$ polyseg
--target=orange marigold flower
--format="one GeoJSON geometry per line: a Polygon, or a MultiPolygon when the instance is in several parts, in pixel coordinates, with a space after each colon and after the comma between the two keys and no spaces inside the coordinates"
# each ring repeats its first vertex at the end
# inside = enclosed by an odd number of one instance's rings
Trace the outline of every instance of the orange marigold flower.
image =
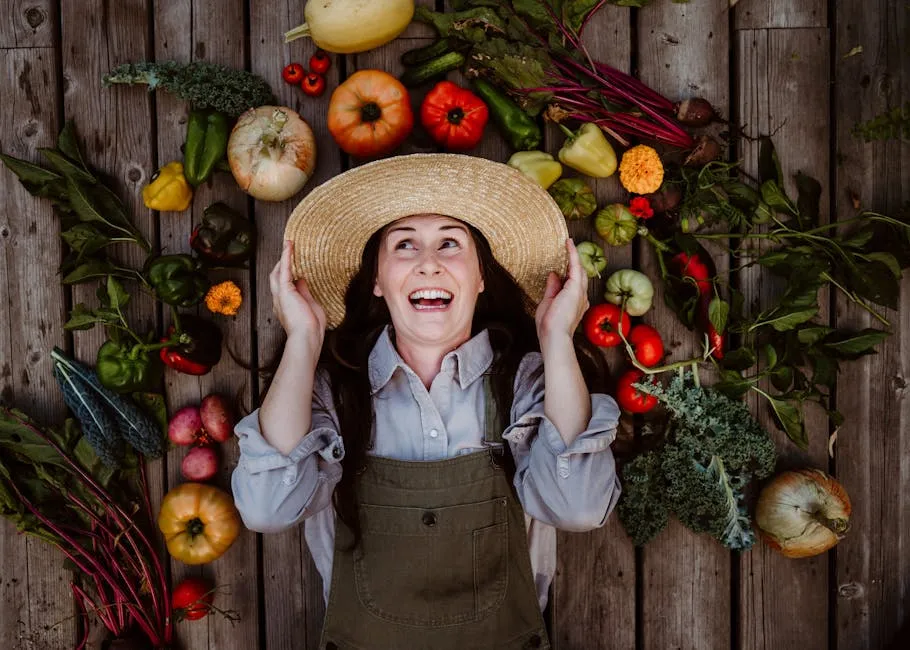
{"type": "Polygon", "coordinates": [[[214,313],[230,316],[236,315],[242,303],[242,297],[240,288],[232,281],[225,281],[211,287],[205,297],[205,303],[208,309],[214,313]]]}
{"type": "Polygon", "coordinates": [[[634,194],[647,194],[657,191],[663,182],[664,171],[663,166],[657,153],[653,148],[645,145],[638,145],[629,149],[623,154],[619,169],[621,183],[625,189],[634,194]]]}

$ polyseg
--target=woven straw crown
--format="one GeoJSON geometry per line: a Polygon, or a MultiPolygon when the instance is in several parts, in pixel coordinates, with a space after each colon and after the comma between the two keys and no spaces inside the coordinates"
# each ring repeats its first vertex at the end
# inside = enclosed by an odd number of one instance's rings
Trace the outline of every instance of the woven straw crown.
{"type": "Polygon", "coordinates": [[[508,271],[536,304],[542,298],[548,273],[551,269],[562,277],[566,268],[565,240],[568,236],[565,220],[559,208],[547,192],[524,174],[504,164],[472,156],[453,154],[413,154],[382,159],[348,170],[313,189],[295,208],[286,223],[285,238],[295,242],[294,278],[305,277],[312,294],[326,311],[328,328],[338,327],[344,317],[344,294],[351,279],[360,266],[363,249],[372,234],[389,223],[410,215],[431,213],[449,216],[473,225],[488,239],[495,259],[508,271]]]}

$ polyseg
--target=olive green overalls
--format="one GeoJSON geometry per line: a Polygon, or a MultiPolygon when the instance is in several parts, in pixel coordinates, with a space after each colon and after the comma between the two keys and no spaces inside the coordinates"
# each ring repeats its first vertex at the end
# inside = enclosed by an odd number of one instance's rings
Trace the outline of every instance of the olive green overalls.
{"type": "Polygon", "coordinates": [[[369,456],[357,483],[362,539],[356,550],[349,550],[354,535],[337,517],[331,589],[319,648],[327,650],[517,650],[550,648],[531,570],[524,513],[503,466],[502,432],[497,423],[488,374],[484,376],[486,450],[438,461],[416,462],[369,456]]]}

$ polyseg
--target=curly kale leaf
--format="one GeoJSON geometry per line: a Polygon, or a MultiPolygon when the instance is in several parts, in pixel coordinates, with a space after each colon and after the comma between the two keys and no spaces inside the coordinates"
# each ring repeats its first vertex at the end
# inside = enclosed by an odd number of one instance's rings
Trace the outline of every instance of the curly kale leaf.
{"type": "Polygon", "coordinates": [[[752,481],[766,477],[773,472],[776,460],[774,444],[766,430],[752,417],[744,403],[733,400],[710,388],[702,388],[684,376],[677,376],[667,385],[635,384],[641,391],[655,395],[670,414],[672,432],[662,449],[636,459],[628,467],[636,469],[628,477],[625,472],[623,487],[630,492],[628,500],[642,500],[638,505],[626,505],[626,512],[631,513],[635,509],[651,521],[638,522],[632,531],[648,530],[648,526],[662,528],[664,515],[654,506],[653,485],[658,485],[655,477],[645,490],[635,483],[643,483],[643,476],[658,477],[666,488],[661,505],[676,515],[682,523],[696,532],[707,532],[730,549],[748,549],[754,542],[754,535],[744,503],[744,490],[752,481]],[[653,466],[659,461],[659,471],[653,466]]]}
{"type": "Polygon", "coordinates": [[[636,546],[644,545],[653,538],[667,525],[669,514],[664,496],[667,488],[665,480],[663,476],[659,453],[649,452],[639,456],[623,467],[621,474],[623,489],[617,508],[617,513],[623,526],[636,546]]]}
{"type": "Polygon", "coordinates": [[[203,61],[184,63],[174,61],[129,63],[118,66],[102,78],[104,85],[118,84],[147,84],[150,91],[160,88],[176,95],[198,110],[213,109],[234,118],[248,109],[278,103],[269,86],[263,78],[250,72],[203,61]]]}

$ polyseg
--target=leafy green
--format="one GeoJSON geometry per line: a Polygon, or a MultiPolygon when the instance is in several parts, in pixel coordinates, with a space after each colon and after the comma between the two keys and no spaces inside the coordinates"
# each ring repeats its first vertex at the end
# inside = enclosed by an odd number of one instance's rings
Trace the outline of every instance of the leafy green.
{"type": "Polygon", "coordinates": [[[678,374],[665,386],[646,382],[634,385],[641,391],[655,396],[666,410],[669,420],[662,446],[638,457],[624,467],[621,474],[623,489],[617,511],[621,522],[635,544],[642,545],[651,539],[665,526],[668,512],[675,514],[682,523],[694,531],[708,533],[728,548],[740,550],[751,548],[755,538],[744,502],[744,491],[753,481],[764,478],[773,472],[776,460],[774,444],[769,434],[754,420],[743,402],[731,399],[713,388],[704,388],[694,382],[691,374],[678,374]]]}
{"type": "Polygon", "coordinates": [[[855,125],[852,131],[853,135],[861,137],[867,142],[879,140],[902,139],[906,140],[910,139],[910,102],[906,102],[903,107],[898,106],[884,112],[865,122],[855,125]]]}

